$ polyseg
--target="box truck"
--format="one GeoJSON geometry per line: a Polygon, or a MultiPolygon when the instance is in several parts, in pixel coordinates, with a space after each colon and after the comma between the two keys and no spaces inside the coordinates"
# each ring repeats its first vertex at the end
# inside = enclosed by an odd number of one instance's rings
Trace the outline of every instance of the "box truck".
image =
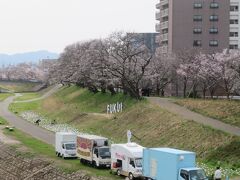
{"type": "Polygon", "coordinates": [[[116,173],[120,176],[121,175],[126,176],[131,180],[135,178],[143,176],[142,175],[142,163],[143,149],[145,148],[135,143],[128,142],[130,143],[122,144],[112,144],[111,147],[111,170],[116,173]]]}
{"type": "Polygon", "coordinates": [[[77,135],[73,133],[67,132],[56,132],[55,137],[55,148],[56,154],[58,157],[67,158],[75,158],[77,157],[76,148],[77,135]]]}
{"type": "Polygon", "coordinates": [[[111,161],[111,157],[110,148],[108,144],[108,140],[107,138],[94,135],[78,135],[77,138],[77,152],[79,159],[80,157],[80,162],[85,164],[89,164],[95,167],[110,167],[111,161]]]}
{"type": "Polygon", "coordinates": [[[191,152],[174,149],[168,148],[150,148],[148,149],[144,149],[143,152],[143,176],[147,178],[147,179],[158,180],[207,180],[207,178],[203,170],[204,169],[198,168],[196,166],[195,160],[196,154],[193,152],[191,152]]]}

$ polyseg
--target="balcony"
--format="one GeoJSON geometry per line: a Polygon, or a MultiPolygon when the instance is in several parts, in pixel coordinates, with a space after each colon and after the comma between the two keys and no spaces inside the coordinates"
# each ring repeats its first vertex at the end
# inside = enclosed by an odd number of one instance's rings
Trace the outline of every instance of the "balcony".
{"type": "Polygon", "coordinates": [[[168,21],[167,21],[160,23],[160,29],[167,29],[168,27],[168,21]]]}
{"type": "Polygon", "coordinates": [[[161,0],[160,2],[160,6],[163,6],[169,3],[169,0],[161,0]]]}
{"type": "Polygon", "coordinates": [[[238,45],[238,40],[229,40],[229,44],[232,45],[238,45]]]}
{"type": "Polygon", "coordinates": [[[164,17],[168,16],[169,12],[169,10],[167,9],[160,11],[160,17],[164,17]]]}
{"type": "Polygon", "coordinates": [[[161,4],[159,3],[157,4],[156,5],[156,9],[160,9],[161,8],[161,4]]]}
{"type": "Polygon", "coordinates": [[[239,39],[239,37],[229,37],[229,41],[231,42],[240,40],[239,39]]]}
{"type": "Polygon", "coordinates": [[[161,31],[160,24],[158,22],[155,26],[155,28],[156,32],[160,32],[161,31]]]}
{"type": "Polygon", "coordinates": [[[167,41],[168,39],[168,33],[164,34],[161,34],[160,37],[160,41],[167,41]]]}
{"type": "Polygon", "coordinates": [[[155,16],[156,18],[156,20],[160,20],[161,18],[160,12],[156,12],[155,16]]]}

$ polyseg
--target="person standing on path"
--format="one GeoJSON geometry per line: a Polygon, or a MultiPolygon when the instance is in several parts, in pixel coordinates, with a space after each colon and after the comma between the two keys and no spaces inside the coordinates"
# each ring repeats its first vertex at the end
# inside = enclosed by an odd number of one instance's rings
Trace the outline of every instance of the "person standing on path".
{"type": "Polygon", "coordinates": [[[221,180],[221,172],[220,167],[217,167],[215,172],[214,175],[214,180],[221,180]]]}

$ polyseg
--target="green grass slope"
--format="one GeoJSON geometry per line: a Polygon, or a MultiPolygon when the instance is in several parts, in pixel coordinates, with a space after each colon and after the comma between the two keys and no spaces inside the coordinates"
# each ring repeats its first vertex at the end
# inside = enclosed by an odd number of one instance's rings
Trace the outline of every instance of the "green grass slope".
{"type": "Polygon", "coordinates": [[[0,125],[7,125],[8,124],[6,120],[0,116],[0,125]]]}
{"type": "Polygon", "coordinates": [[[7,90],[14,92],[21,92],[30,91],[37,85],[39,85],[39,83],[29,82],[23,82],[7,81],[0,81],[0,89],[4,89],[7,90]]]}
{"type": "Polygon", "coordinates": [[[140,140],[132,138],[133,140],[142,145],[148,147],[165,147],[163,146],[178,148],[197,152],[198,156],[200,162],[205,162],[210,165],[214,166],[220,161],[224,166],[236,169],[236,168],[240,168],[240,137],[231,136],[227,134],[196,123],[192,121],[188,121],[157,106],[150,104],[146,99],[140,102],[120,94],[113,96],[109,94],[104,94],[100,93],[94,94],[84,89],[81,89],[75,86],[62,88],[58,93],[44,100],[30,103],[20,103],[12,104],[10,108],[13,112],[17,113],[28,110],[39,112],[52,119],[56,119],[57,123],[62,123],[62,122],[70,124],[82,131],[96,134],[108,137],[114,142],[127,142],[126,132],[129,128],[140,140]],[[105,114],[107,103],[123,102],[124,106],[124,112],[110,116],[105,114]]]}
{"type": "Polygon", "coordinates": [[[47,92],[53,88],[53,86],[48,86],[48,87],[41,90],[37,92],[24,92],[20,94],[22,95],[14,99],[14,101],[23,101],[33,99],[40,98],[43,94],[47,92]]]}
{"type": "Polygon", "coordinates": [[[2,101],[11,96],[13,95],[10,93],[0,93],[0,101],[2,101]]]}
{"type": "Polygon", "coordinates": [[[189,109],[199,113],[210,117],[215,118],[229,124],[240,127],[240,101],[238,100],[214,100],[194,99],[174,99],[174,101],[178,104],[186,107],[189,109]]]}

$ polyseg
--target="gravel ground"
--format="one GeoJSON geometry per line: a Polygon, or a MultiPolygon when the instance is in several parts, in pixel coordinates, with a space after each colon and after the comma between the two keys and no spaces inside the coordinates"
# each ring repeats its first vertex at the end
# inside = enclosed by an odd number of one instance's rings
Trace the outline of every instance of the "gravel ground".
{"type": "Polygon", "coordinates": [[[11,147],[10,145],[18,145],[21,143],[15,140],[10,137],[3,135],[3,126],[0,126],[0,179],[3,180],[100,180],[100,178],[91,177],[84,172],[80,171],[70,174],[66,174],[52,165],[47,160],[43,160],[39,158],[37,158],[21,156],[18,151],[11,147]]]}

